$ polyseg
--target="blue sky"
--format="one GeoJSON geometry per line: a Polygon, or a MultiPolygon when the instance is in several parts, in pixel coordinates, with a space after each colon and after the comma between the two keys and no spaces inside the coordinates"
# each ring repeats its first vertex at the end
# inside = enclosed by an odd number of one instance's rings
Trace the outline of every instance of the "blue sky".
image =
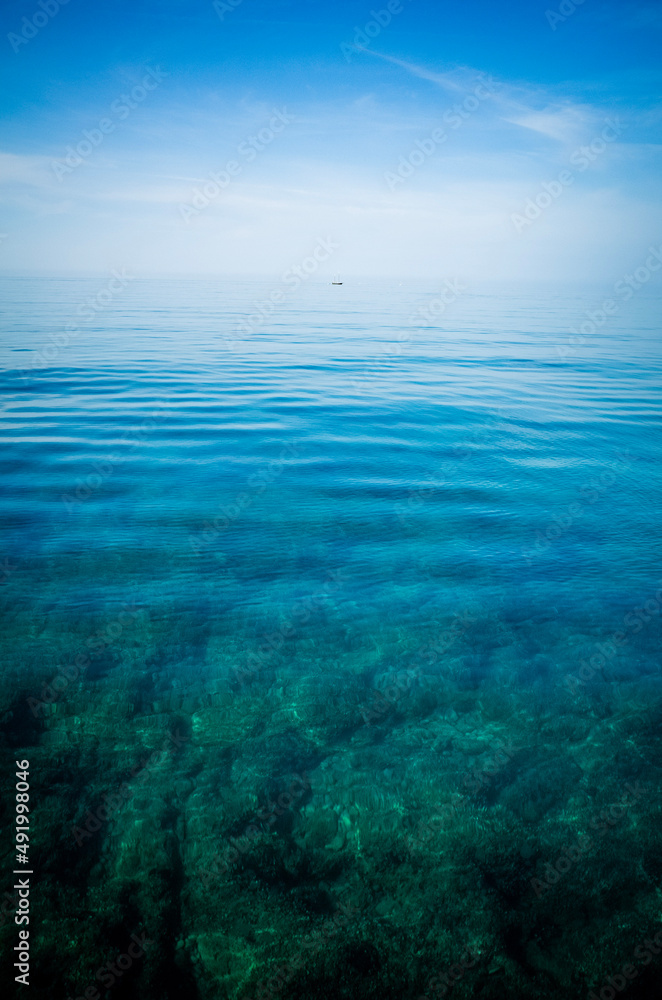
{"type": "Polygon", "coordinates": [[[5,0],[0,17],[2,139],[0,150],[0,271],[48,274],[127,267],[137,274],[278,274],[310,253],[321,236],[339,245],[326,267],[350,275],[550,279],[583,278],[611,283],[646,257],[648,246],[662,242],[660,147],[660,53],[662,6],[646,2],[537,2],[434,4],[421,0],[386,3],[298,0],[198,0],[70,0],[58,10],[56,1],[5,0]]]}

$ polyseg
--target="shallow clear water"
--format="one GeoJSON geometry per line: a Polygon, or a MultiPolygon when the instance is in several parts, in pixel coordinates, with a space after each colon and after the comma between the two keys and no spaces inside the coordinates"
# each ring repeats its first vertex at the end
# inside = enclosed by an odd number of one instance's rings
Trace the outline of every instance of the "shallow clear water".
{"type": "Polygon", "coordinates": [[[568,337],[611,294],[609,288],[463,289],[439,317],[431,315],[445,283],[308,283],[247,328],[280,281],[132,281],[88,320],[76,310],[109,281],[3,279],[3,371],[5,664],[0,679],[5,740],[35,770],[35,835],[48,914],[56,891],[68,916],[43,931],[44,954],[58,953],[60,936],[85,937],[77,964],[50,957],[62,997],[94,980],[96,955],[116,954],[135,923],[158,938],[162,959],[137,970],[125,994],[250,997],[278,964],[291,969],[276,996],[317,996],[323,982],[334,996],[417,996],[430,991],[429,979],[472,948],[478,960],[453,987],[454,996],[584,996],[623,963],[658,916],[662,687],[658,670],[662,576],[659,542],[660,299],[645,288],[581,344],[568,337]],[[295,965],[304,935],[338,915],[341,900],[351,914],[324,954],[295,965]],[[584,835],[597,842],[557,882],[543,883],[545,869],[584,835]],[[130,793],[94,833],[85,828],[86,817],[127,781],[130,793]],[[269,807],[304,770],[307,790],[276,815],[269,807]],[[259,831],[229,865],[219,861],[251,824],[259,831]],[[631,795],[617,821],[597,830],[596,815],[631,795]],[[184,738],[147,770],[141,761],[162,748],[167,731],[184,738]]]}

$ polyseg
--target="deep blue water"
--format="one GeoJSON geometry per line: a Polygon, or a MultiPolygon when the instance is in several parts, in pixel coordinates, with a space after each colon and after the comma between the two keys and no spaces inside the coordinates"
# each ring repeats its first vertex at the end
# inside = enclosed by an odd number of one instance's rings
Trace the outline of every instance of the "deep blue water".
{"type": "MultiPolygon", "coordinates": [[[[610,288],[466,289],[436,318],[431,316],[445,283],[349,281],[339,288],[311,280],[247,332],[246,321],[280,282],[133,280],[87,320],[77,309],[109,283],[100,279],[2,280],[2,334],[5,663],[0,680],[5,739],[43,775],[41,823],[35,825],[44,877],[93,918],[88,947],[102,950],[130,921],[149,923],[165,943],[163,967],[181,974],[180,994],[248,997],[314,921],[324,922],[343,898],[358,912],[343,932],[361,983],[338,996],[390,995],[379,976],[400,976],[402,996],[420,996],[433,973],[472,946],[480,960],[455,989],[456,995],[584,996],[618,966],[658,914],[662,685],[660,679],[660,299],[652,281],[580,344],[572,333],[610,294],[610,288]],[[149,794],[138,791],[79,850],[70,831],[176,728],[188,741],[150,773],[149,794]],[[531,882],[638,779],[646,789],[592,853],[539,899],[531,882]],[[248,825],[255,811],[305,770],[311,787],[232,867],[201,886],[200,875],[248,825]],[[332,901],[308,910],[295,902],[313,886],[332,901]],[[149,883],[150,864],[174,874],[164,890],[149,883]],[[153,898],[172,907],[159,923],[153,898]],[[503,912],[514,914],[505,933],[496,926],[503,912]],[[259,915],[251,878],[264,890],[259,915]],[[393,944],[402,929],[412,948],[393,944]],[[126,904],[127,884],[142,884],[126,904]]],[[[86,985],[84,963],[56,970],[63,996],[86,985]]],[[[297,969],[278,996],[318,995],[297,969]]],[[[55,931],[44,930],[45,948],[57,948],[55,931]]],[[[139,989],[158,995],[148,978],[139,989]]]]}

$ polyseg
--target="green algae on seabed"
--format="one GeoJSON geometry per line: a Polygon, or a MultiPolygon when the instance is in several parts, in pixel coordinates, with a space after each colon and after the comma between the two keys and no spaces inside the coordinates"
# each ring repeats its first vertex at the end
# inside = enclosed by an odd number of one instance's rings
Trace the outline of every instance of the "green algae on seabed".
{"type": "MultiPolygon", "coordinates": [[[[282,652],[269,670],[237,691],[220,641],[184,674],[177,657],[196,625],[179,618],[176,646],[167,646],[168,630],[160,624],[159,669],[147,665],[158,654],[149,609],[127,628],[126,645],[108,656],[104,670],[72,683],[47,714],[34,720],[30,755],[43,780],[35,842],[45,894],[40,950],[54,957],[67,939],[80,942],[79,956],[66,972],[72,991],[121,943],[125,927],[143,926],[157,942],[158,958],[134,970],[131,989],[153,992],[169,978],[188,995],[249,997],[283,965],[290,969],[282,997],[311,997],[323,981],[338,997],[416,996],[427,989],[434,969],[448,969],[469,947],[481,957],[452,988],[456,997],[524,995],[534,981],[541,996],[581,995],[576,982],[600,979],[606,947],[626,953],[659,918],[657,848],[660,793],[657,777],[660,713],[632,687],[614,698],[608,680],[571,698],[562,683],[567,640],[560,635],[545,664],[545,698],[536,697],[535,683],[524,703],[507,657],[540,636],[540,626],[497,629],[497,645],[490,649],[490,630],[483,628],[479,645],[492,664],[478,684],[465,682],[474,670],[476,639],[468,630],[448,657],[446,671],[428,670],[375,724],[366,725],[359,710],[368,690],[350,669],[334,696],[345,700],[342,728],[320,710],[321,674],[289,675],[282,652]],[[290,805],[207,888],[201,874],[269,801],[274,803],[301,769],[310,775],[311,795],[290,805]],[[321,930],[337,910],[337,898],[350,900],[355,915],[308,961],[295,961],[305,937],[321,930]],[[70,831],[125,783],[131,792],[99,830],[78,845],[70,831]],[[595,824],[635,780],[643,790],[613,823],[595,824]],[[596,847],[555,878],[559,864],[580,837],[592,837],[596,847]],[[85,907],[100,914],[102,931],[77,929],[85,907]],[[163,754],[165,731],[183,733],[180,747],[163,754]],[[51,894],[72,916],[57,922],[49,914],[51,894]],[[495,748],[508,745],[513,751],[495,760],[495,748]],[[144,760],[160,757],[145,779],[144,760]],[[610,713],[600,707],[611,694],[610,713]]],[[[399,625],[394,645],[384,623],[378,649],[388,671],[404,639],[399,625]]],[[[36,690],[54,666],[30,664],[23,690],[36,690]]],[[[25,740],[6,715],[4,732],[25,740]]],[[[105,622],[98,615],[89,623],[95,635],[105,622]]],[[[320,651],[323,664],[333,658],[328,646],[320,651]]]]}

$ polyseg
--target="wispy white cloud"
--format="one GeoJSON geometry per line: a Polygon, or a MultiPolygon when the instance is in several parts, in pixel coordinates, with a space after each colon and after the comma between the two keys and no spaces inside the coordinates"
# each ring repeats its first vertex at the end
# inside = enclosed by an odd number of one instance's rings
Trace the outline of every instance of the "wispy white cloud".
{"type": "Polygon", "coordinates": [[[6,152],[0,152],[0,185],[11,183],[37,186],[41,187],[49,183],[49,159],[45,156],[23,155],[6,152]]]}
{"type": "Polygon", "coordinates": [[[503,120],[538,133],[563,143],[575,142],[580,140],[597,117],[595,111],[582,105],[566,106],[557,107],[548,107],[542,110],[525,109],[519,114],[504,116],[503,120]]]}
{"type": "Polygon", "coordinates": [[[451,91],[459,91],[463,89],[462,85],[458,79],[458,75],[463,71],[449,69],[445,72],[437,72],[424,67],[375,50],[368,49],[358,46],[357,50],[389,62],[405,70],[418,78],[431,82],[451,91]]]}
{"type": "Polygon", "coordinates": [[[452,99],[469,94],[481,82],[488,80],[491,87],[494,112],[504,123],[514,125],[562,143],[575,143],[594,130],[601,118],[600,111],[582,102],[574,103],[553,89],[520,81],[496,80],[490,75],[473,67],[459,66],[438,71],[373,50],[363,49],[365,53],[394,64],[415,77],[431,82],[449,93],[452,99]]]}
{"type": "Polygon", "coordinates": [[[571,85],[544,86],[520,80],[497,80],[492,95],[455,128],[444,116],[490,77],[469,66],[431,68],[371,50],[365,54],[392,65],[396,85],[405,73],[413,80],[398,98],[377,83],[334,100],[293,99],[296,121],[250,161],[237,155],[237,145],[268,122],[273,106],[247,98],[221,99],[218,89],[183,91],[150,107],[117,132],[60,183],[51,165],[80,133],[78,119],[69,137],[44,141],[44,155],[0,152],[0,199],[39,265],[94,266],[111,252],[147,271],[208,273],[211,266],[226,272],[269,271],[302,258],[312,237],[329,236],[341,245],[333,266],[347,272],[432,275],[473,271],[477,274],[557,274],[600,270],[615,246],[604,246],[604,217],[622,220],[627,241],[638,239],[626,218],[658,219],[654,197],[639,211],[617,171],[623,156],[651,158],[655,151],[634,143],[634,123],[646,121],[653,136],[660,109],[638,107],[628,112],[627,146],[614,143],[522,239],[514,233],[510,216],[568,164],[572,151],[604,129],[605,110],[571,85]],[[232,158],[241,160],[241,174],[186,225],[179,208],[232,158]],[[384,176],[416,147],[419,164],[402,185],[389,189],[384,176]],[[443,124],[448,140],[422,157],[417,143],[443,124]]]}

